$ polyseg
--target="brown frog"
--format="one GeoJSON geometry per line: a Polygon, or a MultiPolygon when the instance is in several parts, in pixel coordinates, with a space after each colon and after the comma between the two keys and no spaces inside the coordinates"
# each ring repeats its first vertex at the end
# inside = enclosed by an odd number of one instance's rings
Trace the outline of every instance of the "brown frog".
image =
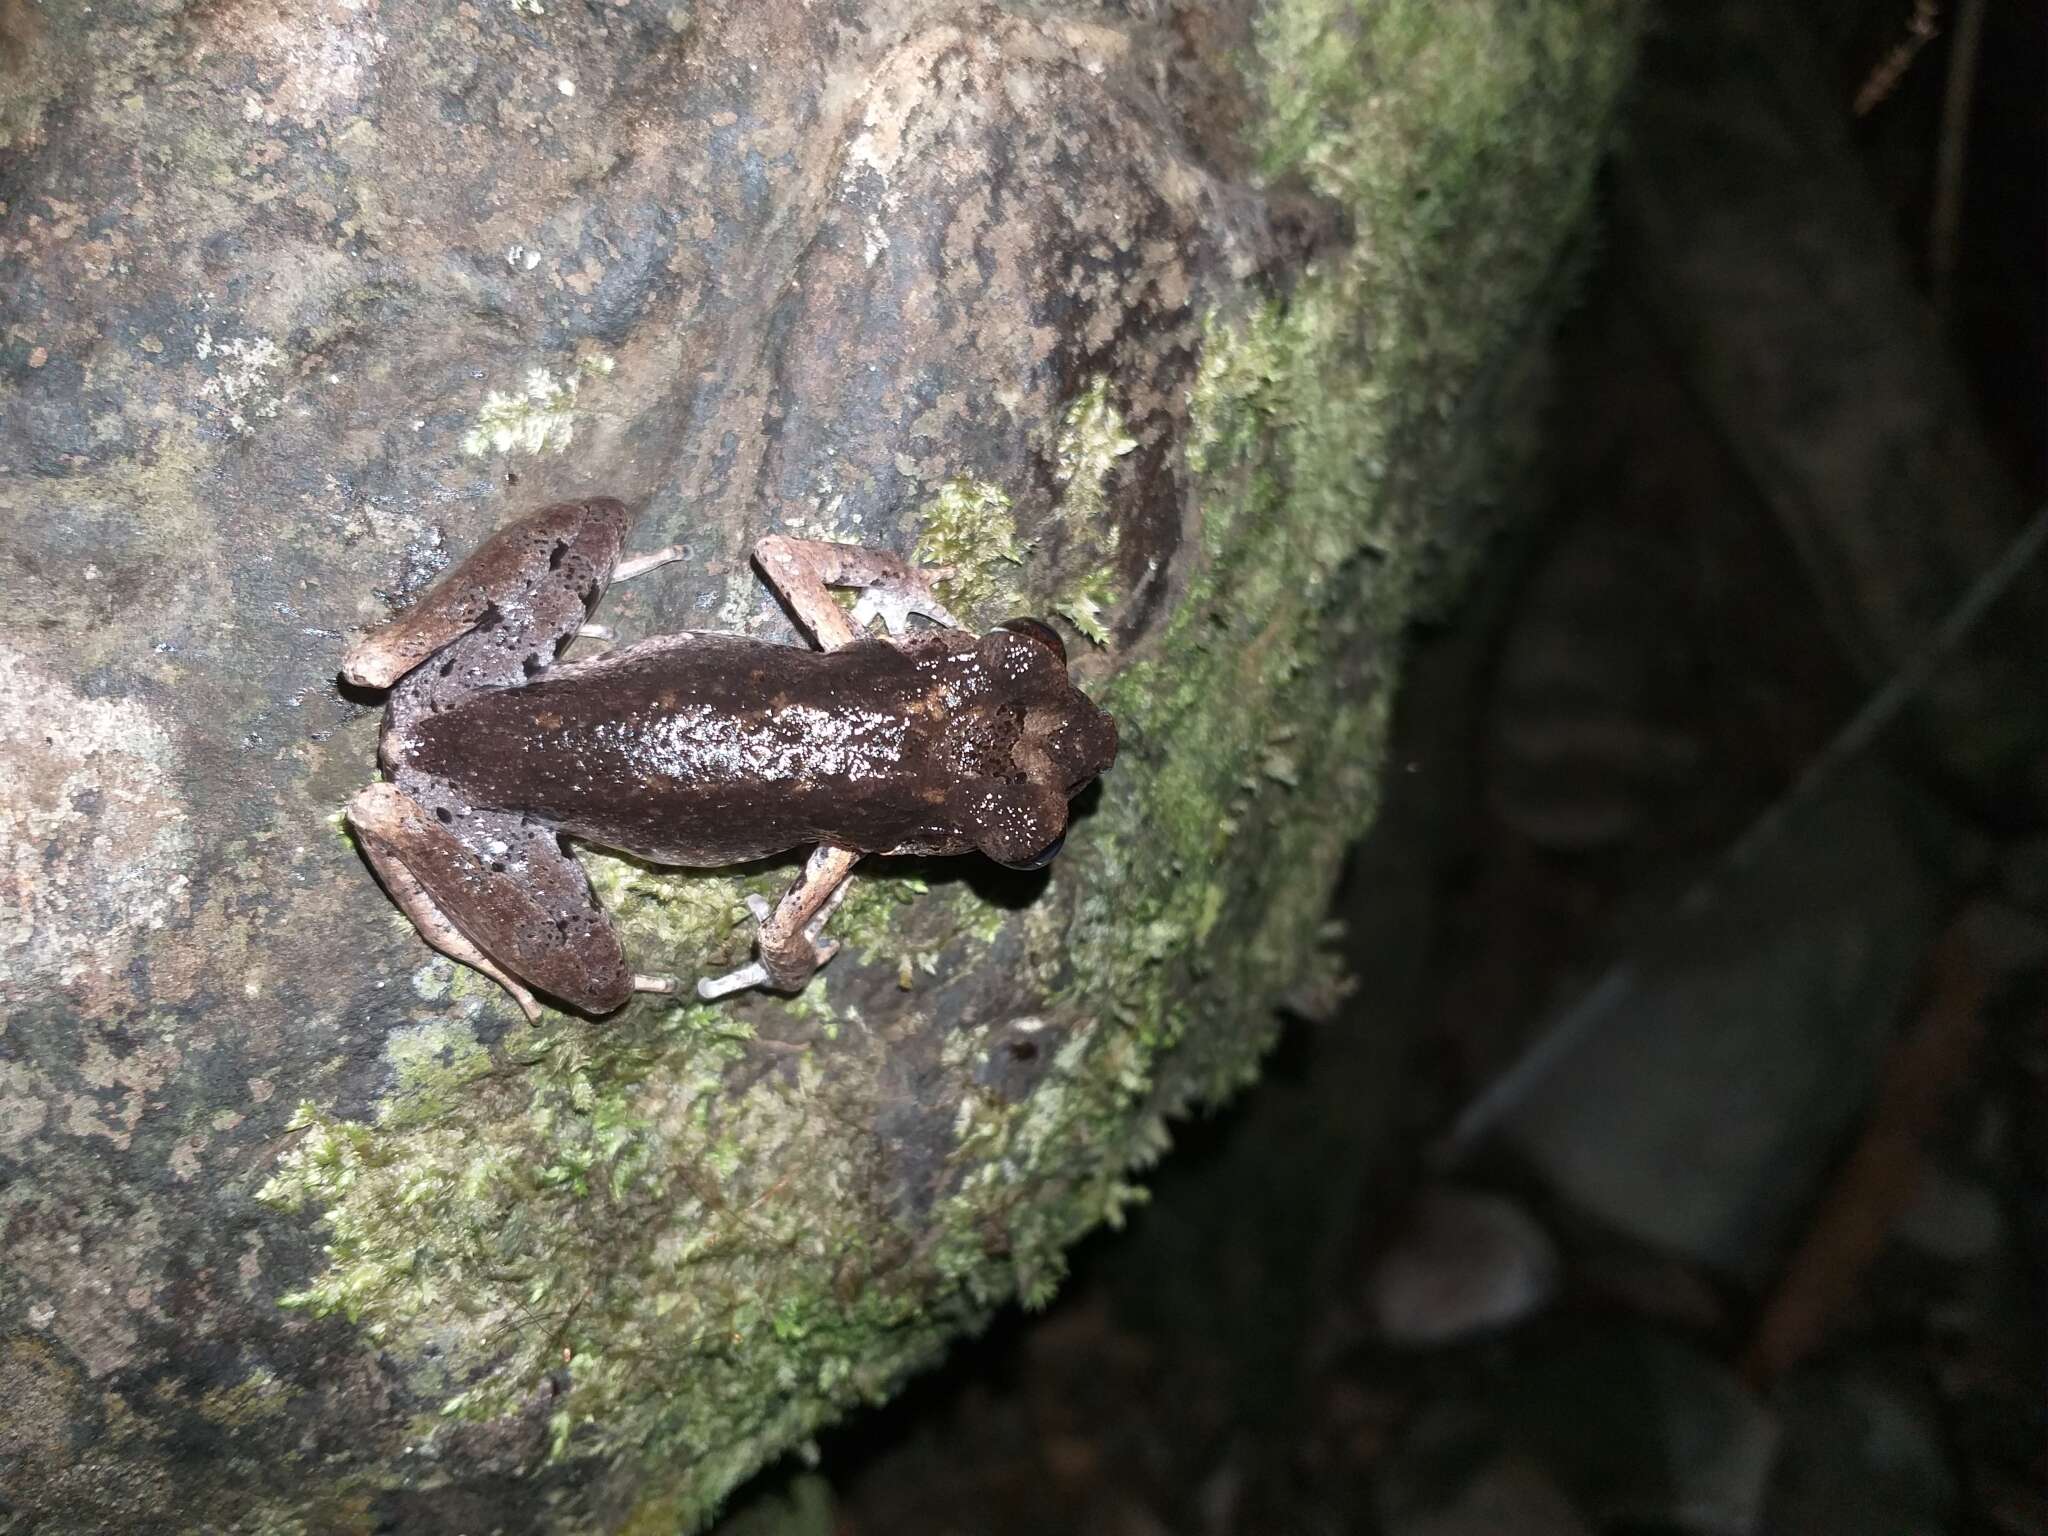
{"type": "Polygon", "coordinates": [[[532,1017],[537,991],[594,1014],[616,1009],[635,991],[676,992],[674,977],[634,974],[565,837],[668,865],[714,868],[815,845],[802,873],[774,908],[754,897],[758,960],[696,986],[707,999],[754,985],[794,993],[837,949],[821,932],[863,853],[983,854],[1018,869],[1046,865],[1063,845],[1069,799],[1113,763],[1116,726],[1068,681],[1063,643],[1047,623],[1023,617],[980,636],[963,630],[933,595],[929,577],[889,552],[771,534],[754,547],[756,564],[821,649],[694,631],[650,638],[586,662],[556,660],[571,638],[610,634],[587,620],[607,586],[681,557],[674,548],[622,560],[628,516],[618,501],[598,499],[547,506],[495,534],[400,617],[367,635],[346,654],[341,673],[354,684],[390,691],[378,752],[388,779],[358,793],[346,812],[377,875],[431,945],[500,982],[532,1017]],[[831,586],[863,589],[850,614],[829,595],[831,586]],[[886,638],[864,632],[880,616],[886,638]],[[912,614],[940,627],[912,629],[912,614]]]}

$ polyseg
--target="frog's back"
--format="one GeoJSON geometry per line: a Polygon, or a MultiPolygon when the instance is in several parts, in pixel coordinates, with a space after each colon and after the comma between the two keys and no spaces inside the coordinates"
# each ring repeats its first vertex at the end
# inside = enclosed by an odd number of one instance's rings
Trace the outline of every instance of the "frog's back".
{"type": "Polygon", "coordinates": [[[395,772],[429,774],[485,806],[537,817],[574,836],[664,863],[708,867],[750,860],[823,840],[869,852],[909,845],[941,851],[962,841],[962,830],[950,825],[938,748],[966,637],[938,636],[909,648],[870,639],[826,653],[726,634],[661,637],[592,663],[559,667],[522,686],[480,691],[411,723],[403,741],[386,745],[395,772]]]}

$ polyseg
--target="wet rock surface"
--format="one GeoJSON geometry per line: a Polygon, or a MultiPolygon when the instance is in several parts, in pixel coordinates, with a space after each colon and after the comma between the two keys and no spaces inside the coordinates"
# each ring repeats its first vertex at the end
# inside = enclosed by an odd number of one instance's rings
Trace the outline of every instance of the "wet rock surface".
{"type": "MultiPolygon", "coordinates": [[[[1271,1027],[1267,1001],[1301,978],[1346,830],[1363,824],[1400,624],[1486,525],[1465,521],[1486,476],[1458,434],[1520,397],[1510,358],[1583,205],[1630,14],[1595,6],[1582,37],[1483,34],[1496,75],[1388,60],[1386,94],[1364,103],[1319,75],[1302,39],[1340,19],[1304,6],[1256,37],[1232,8],[1056,10],[944,5],[367,4],[0,8],[0,511],[11,530],[0,576],[0,834],[0,1375],[9,1398],[0,1528],[156,1530],[171,1507],[229,1529],[570,1530],[689,1525],[750,1469],[893,1384],[1006,1297],[1055,1283],[1061,1246],[1131,1197],[1123,1171],[1159,1149],[1159,1112],[1245,1079],[1271,1027]],[[1129,751],[1047,886],[944,868],[873,883],[828,984],[795,1003],[520,1022],[508,1003],[432,958],[375,886],[334,815],[373,771],[377,702],[335,685],[344,645],[521,509],[593,493],[628,502],[639,548],[687,541],[695,556],[607,600],[622,638],[697,625],[792,638],[745,561],[767,530],[888,545],[959,566],[952,596],[982,623],[1033,610],[1068,624],[1079,675],[1132,719],[1129,751]],[[1433,101],[1454,88],[1546,148],[1540,188],[1509,160],[1475,171],[1433,101]],[[1198,678],[1225,730],[1144,718],[1174,677],[1198,678]],[[1183,875],[1228,813],[1249,834],[1191,893],[1183,875]],[[1311,853],[1269,856],[1296,793],[1319,807],[1311,853]],[[1511,191],[1528,233],[1485,214],[1511,191]]],[[[685,968],[741,944],[739,896],[786,880],[781,866],[706,882],[591,860],[631,942],[685,968]]]]}

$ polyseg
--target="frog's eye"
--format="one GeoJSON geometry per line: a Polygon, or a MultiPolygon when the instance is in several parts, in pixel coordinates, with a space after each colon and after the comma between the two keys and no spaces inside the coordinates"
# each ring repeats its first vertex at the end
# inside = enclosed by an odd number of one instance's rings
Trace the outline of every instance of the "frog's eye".
{"type": "Polygon", "coordinates": [[[1044,620],[1029,616],[1014,618],[998,626],[1000,629],[1025,636],[1050,649],[1064,665],[1067,659],[1064,644],[1057,632],[1044,620]]]}
{"type": "Polygon", "coordinates": [[[1029,859],[1018,861],[1004,861],[1008,867],[1021,870],[1035,870],[1047,866],[1062,850],[1066,832],[1062,831],[1053,841],[1037,854],[1029,859]]]}

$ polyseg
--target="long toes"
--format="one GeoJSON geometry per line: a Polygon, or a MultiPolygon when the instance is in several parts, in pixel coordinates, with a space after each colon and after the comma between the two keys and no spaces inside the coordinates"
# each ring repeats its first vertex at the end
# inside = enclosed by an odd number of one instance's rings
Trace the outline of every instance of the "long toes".
{"type": "Polygon", "coordinates": [[[876,589],[870,588],[863,591],[856,600],[850,612],[851,621],[856,629],[864,631],[876,617],[881,617],[890,633],[899,633],[901,628],[901,616],[890,611],[890,604],[876,589]]]}
{"type": "Polygon", "coordinates": [[[712,1000],[750,988],[766,985],[770,979],[764,965],[757,961],[721,976],[700,978],[696,985],[696,993],[700,999],[712,1000]]]}
{"type": "Polygon", "coordinates": [[[959,623],[929,591],[867,588],[855,603],[851,616],[857,628],[864,628],[873,618],[880,617],[891,635],[908,634],[910,617],[915,614],[949,627],[960,628],[959,623]]]}

